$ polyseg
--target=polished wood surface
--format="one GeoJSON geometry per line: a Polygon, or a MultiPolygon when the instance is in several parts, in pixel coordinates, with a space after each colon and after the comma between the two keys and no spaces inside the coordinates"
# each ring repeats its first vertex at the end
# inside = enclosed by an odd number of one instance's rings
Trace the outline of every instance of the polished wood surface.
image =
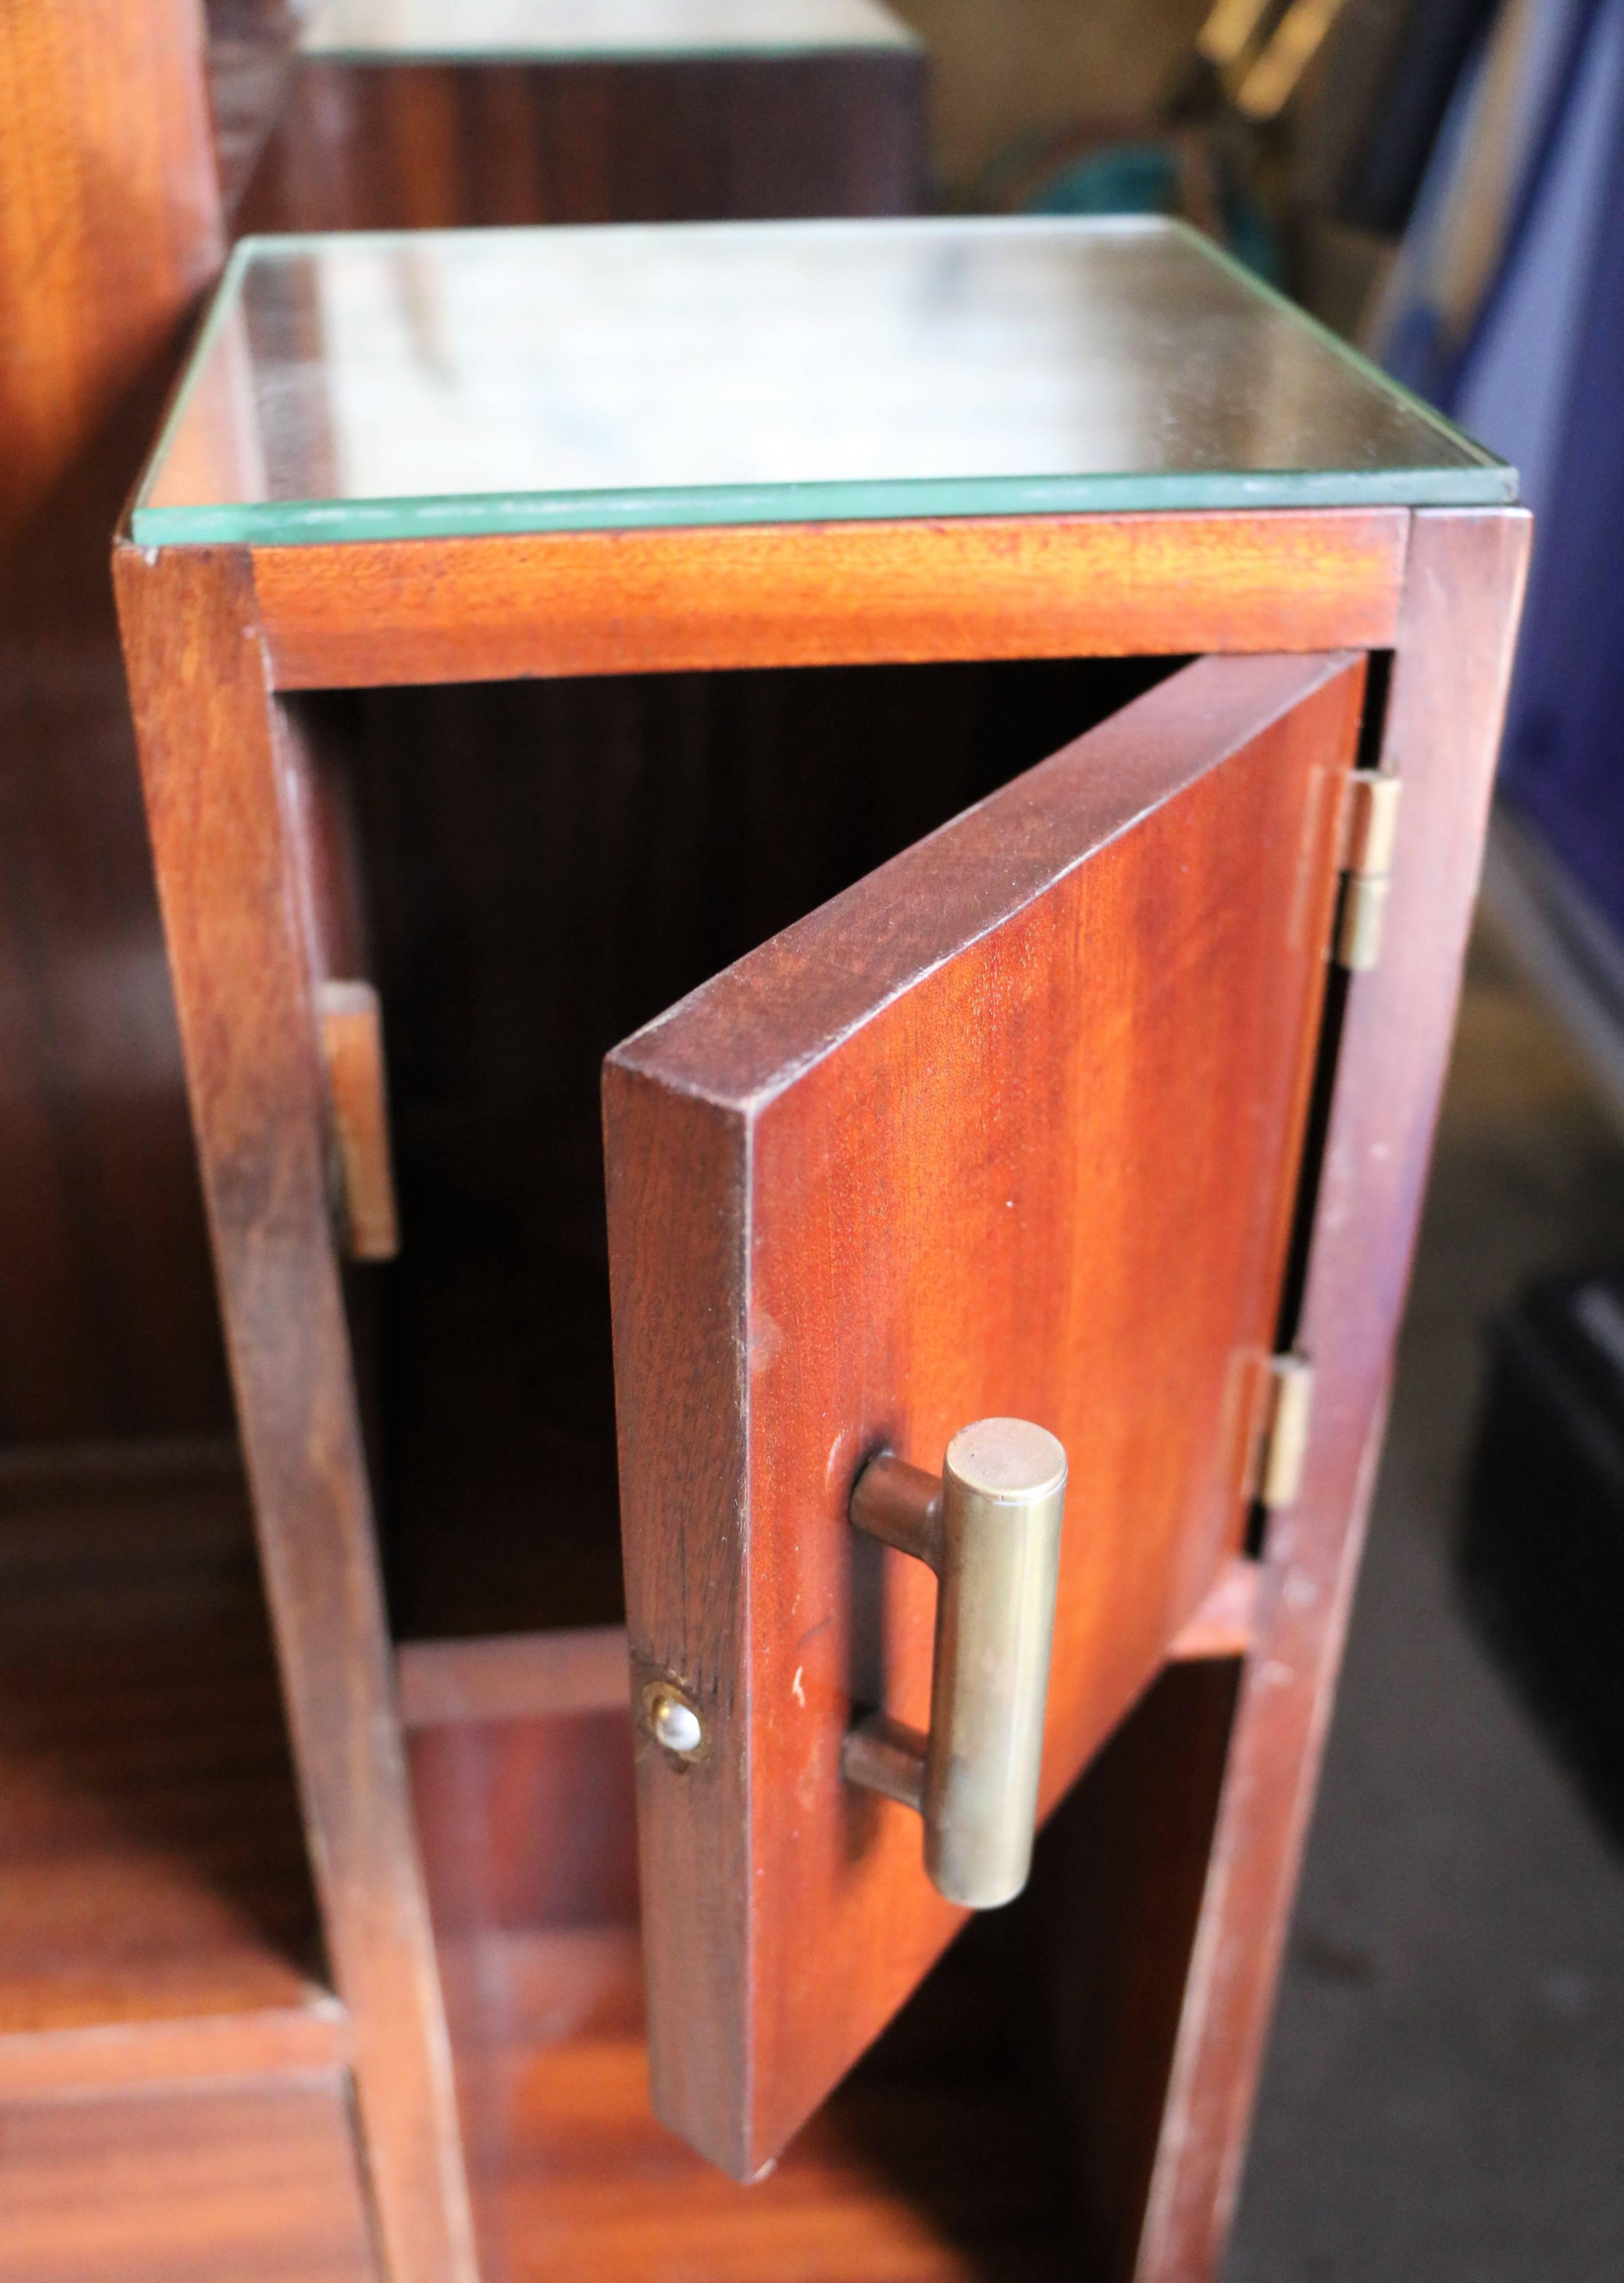
{"type": "Polygon", "coordinates": [[[191,307],[218,265],[223,242],[203,65],[199,0],[21,0],[0,12],[0,1441],[223,1430],[230,1413],[106,566],[106,543],[153,429],[191,307]]]}
{"type": "Polygon", "coordinates": [[[0,2100],[0,2283],[382,2283],[374,2259],[344,2082],[328,2069],[286,2081],[245,2079],[226,2089],[152,2088],[132,2096],[22,2103],[0,2100]]]}
{"type": "Polygon", "coordinates": [[[769,2161],[879,2028],[960,1921],[924,1879],[916,1820],[840,1786],[838,1757],[855,1701],[926,1726],[933,1596],[918,1564],[854,1552],[845,1510],[856,1471],[880,1447],[933,1470],[957,1426],[989,1414],[1033,1417],[1059,1434],[1072,1462],[1042,1796],[1050,1806],[1150,1678],[1242,1539],[1262,1373],[1279,1302],[1363,673],[1355,660],[1202,660],[751,956],[616,1050],[605,1069],[605,1112],[628,1616],[634,1673],[679,1679],[709,1725],[705,1754],[691,1765],[640,1749],[639,1795],[656,2109],[737,2178],[769,2161]]]}
{"type": "Polygon", "coordinates": [[[154,2074],[240,2074],[284,2058],[332,2063],[343,2049],[342,2014],[325,1991],[287,1741],[240,1470],[230,1448],[143,1453],[95,1465],[0,1466],[0,2094],[137,2080],[154,2074]]]}
{"type": "Polygon", "coordinates": [[[891,214],[916,211],[925,191],[925,51],[900,46],[803,55],[532,61],[511,56],[451,62],[410,58],[303,56],[295,65],[285,105],[242,206],[244,229],[282,231],[891,214]]]}
{"type": "Polygon", "coordinates": [[[393,2283],[470,2283],[474,2270],[443,2019],[410,1813],[328,1188],[329,1152],[302,853],[286,773],[295,753],[277,729],[245,562],[206,550],[170,550],[150,563],[130,552],[119,558],[119,592],[145,787],[258,1534],[323,1914],[338,1988],[352,2013],[356,2092],[379,2229],[393,2283]]]}
{"type": "Polygon", "coordinates": [[[280,690],[776,666],[1382,647],[1392,643],[1403,575],[1407,512],[1384,510],[965,518],[934,524],[833,524],[254,549],[254,582],[277,683],[280,690]]]}
{"type": "Polygon", "coordinates": [[[1416,515],[1380,759],[1405,783],[1381,963],[1348,982],[1296,1342],[1316,1367],[1315,1415],[1301,1496],[1269,1526],[1254,1652],[1246,1667],[1136,2275],[1139,2283],[1178,2283],[1216,2269],[1238,2187],[1250,2111],[1336,1679],[1379,1446],[1393,1346],[1402,1305],[1451,1032],[1526,570],[1530,519],[1516,511],[1416,515]]]}

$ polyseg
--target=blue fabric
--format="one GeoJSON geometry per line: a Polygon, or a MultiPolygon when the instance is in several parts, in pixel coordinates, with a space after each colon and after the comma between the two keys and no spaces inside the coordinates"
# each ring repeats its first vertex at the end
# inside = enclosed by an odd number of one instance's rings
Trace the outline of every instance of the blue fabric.
{"type": "Polygon", "coordinates": [[[1536,536],[1534,565],[1502,769],[1503,795],[1537,826],[1570,873],[1617,931],[1624,937],[1624,74],[1615,83],[1609,162],[1597,210],[1568,395],[1545,515],[1536,536]]]}
{"type": "Polygon", "coordinates": [[[1547,87],[1541,91],[1542,126],[1517,197],[1499,274],[1490,284],[1458,362],[1435,398],[1471,433],[1480,437],[1519,470],[1523,497],[1542,526],[1550,505],[1576,362],[1585,332],[1589,277],[1624,90],[1624,4],[1610,0],[1599,10],[1593,0],[1544,0],[1547,87]]]}

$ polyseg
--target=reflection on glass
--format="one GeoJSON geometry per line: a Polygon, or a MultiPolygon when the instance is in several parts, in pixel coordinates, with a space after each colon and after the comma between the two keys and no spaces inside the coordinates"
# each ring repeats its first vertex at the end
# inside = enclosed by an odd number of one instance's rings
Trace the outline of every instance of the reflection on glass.
{"type": "Polygon", "coordinates": [[[1377,499],[1491,500],[1511,495],[1511,475],[1184,230],[1161,222],[1008,222],[681,226],[450,233],[260,242],[240,253],[136,513],[137,538],[536,528],[899,513],[1377,499]]]}
{"type": "Polygon", "coordinates": [[[915,36],[877,0],[315,0],[300,36],[302,52],[386,58],[501,56],[590,57],[811,51],[856,47],[912,46],[915,36]]]}

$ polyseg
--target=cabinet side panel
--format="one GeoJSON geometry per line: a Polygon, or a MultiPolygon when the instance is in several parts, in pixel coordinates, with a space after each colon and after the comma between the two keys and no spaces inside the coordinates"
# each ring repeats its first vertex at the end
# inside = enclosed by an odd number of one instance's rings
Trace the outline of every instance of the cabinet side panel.
{"type": "Polygon", "coordinates": [[[392,2283],[472,2283],[475,2269],[444,2020],[414,1835],[334,1238],[304,895],[246,558],[226,550],[179,550],[155,558],[121,549],[116,567],[140,753],[237,1403],[316,1884],[338,1987],[353,2016],[356,2086],[367,2159],[392,2283]]]}
{"type": "Polygon", "coordinates": [[[1136,2271],[1140,2283],[1198,2283],[1216,2271],[1238,2191],[1255,2085],[1356,1574],[1364,1515],[1379,1449],[1386,1382],[1404,1297],[1454,1017],[1524,580],[1530,519],[1516,510],[1416,514],[1380,763],[1405,783],[1380,964],[1350,981],[1297,1345],[1316,1367],[1315,1414],[1303,1485],[1295,1504],[1275,1517],[1267,1543],[1253,1653],[1247,1662],[1136,2271]]]}

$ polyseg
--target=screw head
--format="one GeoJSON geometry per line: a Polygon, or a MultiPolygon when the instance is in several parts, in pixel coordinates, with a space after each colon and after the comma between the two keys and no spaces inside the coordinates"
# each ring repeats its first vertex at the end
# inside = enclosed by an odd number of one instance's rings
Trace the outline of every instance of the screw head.
{"type": "Polygon", "coordinates": [[[704,1740],[703,1726],[695,1709],[670,1688],[660,1688],[651,1692],[647,1704],[647,1718],[652,1734],[663,1747],[679,1757],[690,1757],[699,1750],[704,1740]]]}

